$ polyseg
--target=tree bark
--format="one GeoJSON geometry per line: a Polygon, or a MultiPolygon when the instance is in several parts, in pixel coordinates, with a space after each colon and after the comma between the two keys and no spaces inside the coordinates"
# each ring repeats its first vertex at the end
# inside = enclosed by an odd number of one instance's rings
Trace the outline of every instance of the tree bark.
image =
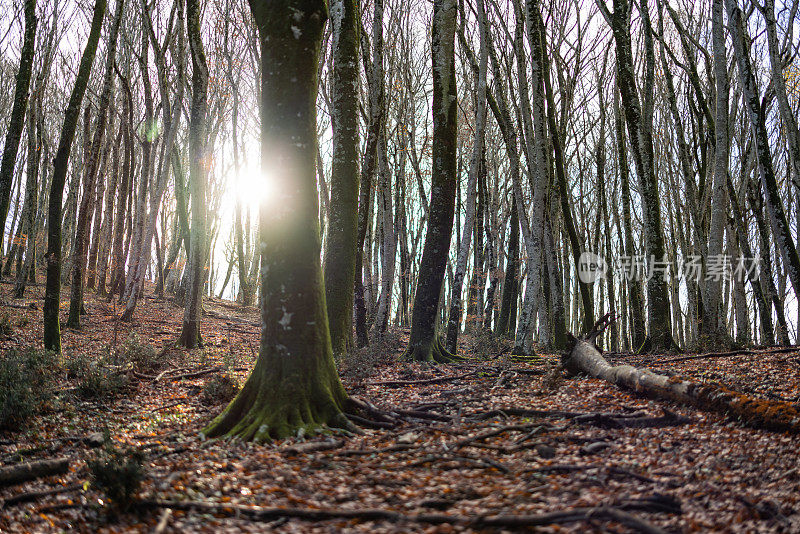
{"type": "Polygon", "coordinates": [[[457,10],[455,0],[434,0],[432,27],[433,111],[432,178],[428,226],[420,265],[412,315],[412,323],[409,343],[405,354],[410,360],[446,363],[456,358],[444,349],[436,334],[439,303],[453,228],[457,177],[456,172],[457,128],[457,92],[455,71],[454,42],[457,10]]]}
{"type": "Polygon", "coordinates": [[[756,150],[759,173],[765,196],[769,220],[776,246],[781,256],[796,296],[800,299],[800,259],[787,220],[778,188],[774,171],[770,146],[751,62],[747,33],[744,24],[742,11],[735,0],[725,0],[727,10],[729,32],[734,44],[734,51],[738,66],[739,78],[741,84],[756,150]]]}
{"type": "Polygon", "coordinates": [[[59,353],[61,349],[59,315],[60,299],[61,257],[61,204],[69,157],[82,101],[88,82],[101,31],[102,23],[106,9],[106,0],[96,0],[93,12],[91,28],[81,60],[75,82],[66,111],[58,148],[53,164],[54,169],[49,199],[48,226],[47,277],[43,310],[44,326],[44,348],[59,353]]]}
{"type": "MultiPolygon", "coordinates": [[[[478,182],[484,143],[486,120],[486,105],[488,54],[486,15],[483,0],[476,0],[480,45],[478,61],[478,70],[475,79],[475,124],[468,180],[464,222],[457,257],[451,292],[450,308],[446,334],[445,349],[452,353],[456,353],[458,335],[461,328],[462,308],[462,290],[476,217],[476,201],[478,182]]],[[[467,41],[461,40],[462,46],[467,41]]],[[[479,213],[480,218],[484,215],[479,213]]],[[[479,267],[475,266],[476,272],[479,267]]]]}
{"type": "MultiPolygon", "coordinates": [[[[654,151],[652,131],[653,80],[654,58],[652,35],[650,26],[648,0],[642,0],[640,11],[642,15],[645,47],[646,85],[642,92],[644,96],[644,107],[640,101],[636,84],[631,45],[630,20],[630,5],[628,0],[614,0],[614,12],[609,14],[602,0],[597,0],[612,30],[616,44],[617,78],[636,168],[641,187],[645,230],[645,248],[649,261],[661,262],[665,260],[664,236],[662,227],[659,188],[654,166],[654,151]]],[[[654,272],[647,283],[648,309],[647,319],[649,347],[654,350],[670,350],[676,346],[671,334],[670,305],[664,272],[654,272]]]]}
{"type": "Polygon", "coordinates": [[[36,16],[36,0],[25,0],[24,9],[25,27],[18,71],[16,77],[13,103],[8,128],[5,137],[2,159],[0,163],[0,231],[4,232],[8,213],[14,172],[19,146],[24,125],[35,49],[36,31],[38,20],[36,16]]]}
{"type": "Polygon", "coordinates": [[[188,39],[192,62],[192,97],[189,138],[190,148],[189,185],[191,190],[192,222],[190,239],[187,292],[179,344],[187,348],[194,348],[202,343],[200,329],[202,311],[203,287],[205,279],[207,230],[206,225],[206,192],[208,167],[205,163],[208,152],[206,141],[208,82],[209,75],[203,45],[200,24],[200,11],[199,0],[187,0],[186,9],[188,39]]]}
{"type": "Polygon", "coordinates": [[[83,195],[77,217],[75,244],[73,251],[72,274],[72,283],[70,289],[70,305],[67,326],[76,329],[80,328],[80,316],[83,311],[83,275],[86,267],[90,220],[94,209],[94,200],[97,176],[100,164],[100,152],[104,142],[113,76],[113,67],[115,60],[116,44],[125,0],[117,0],[115,17],[109,37],[108,44],[104,78],[93,138],[87,163],[83,195]]]}
{"type": "Polygon", "coordinates": [[[343,354],[351,348],[353,343],[352,327],[355,282],[360,270],[357,256],[358,240],[358,206],[360,177],[359,160],[359,129],[358,125],[360,16],[358,0],[332,0],[330,7],[330,13],[333,36],[332,124],[333,132],[333,152],[330,185],[330,201],[332,209],[328,212],[328,232],[325,247],[324,275],[327,311],[333,354],[343,354]]]}
{"type": "Polygon", "coordinates": [[[336,372],[330,343],[320,256],[319,202],[315,176],[317,68],[323,27],[327,14],[325,2],[309,0],[285,0],[281,2],[251,0],[250,4],[259,32],[263,66],[261,78],[261,140],[262,168],[269,168],[274,184],[275,197],[260,206],[259,246],[263,252],[261,259],[261,341],[259,357],[255,367],[239,394],[203,432],[210,437],[237,436],[245,440],[263,441],[291,436],[302,430],[306,435],[320,431],[326,426],[348,427],[349,423],[342,413],[347,397],[336,372]]]}

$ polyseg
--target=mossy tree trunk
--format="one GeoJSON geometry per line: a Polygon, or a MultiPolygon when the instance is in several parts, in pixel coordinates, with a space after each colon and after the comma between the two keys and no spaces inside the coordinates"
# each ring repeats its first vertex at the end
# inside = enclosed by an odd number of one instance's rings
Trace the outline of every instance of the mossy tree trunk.
{"type": "Polygon", "coordinates": [[[206,136],[208,78],[209,74],[203,47],[200,23],[200,9],[198,0],[188,0],[186,13],[187,19],[187,31],[192,63],[192,96],[189,139],[190,148],[189,185],[191,192],[192,222],[189,251],[188,280],[182,328],[179,340],[180,345],[191,349],[201,344],[200,328],[202,309],[203,288],[205,279],[206,247],[206,183],[208,170],[206,136]]]}
{"type": "MultiPolygon", "coordinates": [[[[616,44],[617,84],[619,89],[630,139],[634,161],[642,192],[645,246],[646,255],[658,262],[665,260],[664,232],[662,227],[659,188],[654,166],[654,147],[652,131],[654,93],[653,89],[655,60],[652,31],[650,23],[648,0],[641,0],[640,11],[642,15],[645,53],[645,84],[641,93],[643,97],[641,101],[636,83],[631,42],[630,3],[626,0],[613,0],[614,12],[609,14],[604,2],[598,4],[611,28],[616,44]]],[[[676,347],[671,332],[670,304],[664,272],[654,272],[647,283],[648,310],[647,319],[649,347],[655,350],[668,350],[676,347]]]]}
{"type": "MultiPolygon", "coordinates": [[[[480,41],[477,76],[475,76],[475,124],[467,187],[465,214],[462,232],[459,243],[454,275],[451,290],[450,308],[447,326],[445,347],[449,352],[456,353],[458,336],[461,329],[461,321],[463,313],[462,288],[466,273],[473,234],[476,234],[475,250],[479,247],[477,236],[478,232],[474,231],[477,218],[484,215],[479,212],[476,217],[476,198],[478,194],[478,182],[484,145],[486,118],[486,103],[488,59],[488,47],[486,41],[486,17],[482,0],[476,0],[477,13],[480,41]]],[[[480,271],[480,266],[473,261],[476,274],[480,271]]],[[[468,296],[473,293],[471,286],[468,290],[468,296]]]]}
{"type": "Polygon", "coordinates": [[[38,21],[36,15],[36,0],[25,0],[24,12],[25,22],[25,28],[18,72],[16,78],[13,105],[8,128],[6,132],[2,158],[0,165],[0,231],[4,231],[10,202],[10,197],[16,160],[24,124],[29,95],[29,90],[35,47],[35,35],[38,21]]]}
{"type": "Polygon", "coordinates": [[[319,253],[321,248],[318,197],[315,178],[317,69],[323,27],[327,16],[326,2],[309,0],[285,0],[278,2],[249,0],[259,33],[263,67],[261,75],[262,165],[266,175],[261,179],[273,181],[274,195],[260,206],[259,247],[261,251],[261,341],[258,361],[239,394],[203,432],[210,437],[230,436],[259,441],[284,438],[303,430],[306,434],[321,431],[325,426],[344,427],[350,426],[342,412],[348,397],[339,380],[332,355],[319,253]]]}
{"type": "Polygon", "coordinates": [[[800,299],[800,258],[786,216],[776,179],[764,116],[762,112],[750,55],[749,37],[744,24],[742,11],[734,0],[725,0],[728,16],[728,27],[733,43],[738,67],[739,77],[756,150],[758,167],[775,245],[782,259],[796,296],[800,299]]]}
{"type": "Polygon", "coordinates": [[[359,129],[358,125],[359,79],[359,36],[360,18],[357,0],[332,0],[330,7],[333,40],[333,70],[332,105],[333,153],[330,189],[330,200],[332,209],[328,210],[329,224],[326,244],[324,274],[327,311],[333,353],[342,354],[352,347],[352,324],[355,280],[357,267],[356,258],[358,224],[359,170],[359,129]]]}
{"type": "Polygon", "coordinates": [[[49,199],[48,214],[48,228],[47,275],[43,310],[44,326],[44,349],[61,352],[59,313],[60,304],[61,244],[62,199],[69,158],[81,105],[89,79],[100,36],[102,24],[106,9],[106,0],[96,0],[92,20],[91,28],[78,70],[75,83],[66,110],[58,147],[53,164],[54,169],[49,199]]]}
{"type": "Polygon", "coordinates": [[[411,360],[446,363],[453,360],[454,356],[446,351],[436,336],[437,315],[452,233],[455,207],[456,188],[457,94],[454,59],[454,41],[456,21],[456,4],[454,0],[434,0],[432,27],[433,115],[432,178],[428,225],[420,265],[413,309],[409,344],[405,354],[411,360]]]}

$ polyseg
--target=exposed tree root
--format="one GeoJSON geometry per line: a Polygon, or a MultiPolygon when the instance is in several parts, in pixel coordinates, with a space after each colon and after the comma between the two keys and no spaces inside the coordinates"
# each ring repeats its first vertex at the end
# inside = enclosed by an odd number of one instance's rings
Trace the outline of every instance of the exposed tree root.
{"type": "Polygon", "coordinates": [[[531,515],[500,515],[471,517],[442,514],[424,514],[408,515],[388,510],[374,509],[349,510],[345,509],[271,508],[232,505],[227,503],[218,503],[157,500],[148,500],[138,503],[139,508],[159,509],[168,508],[176,510],[200,512],[247,519],[253,521],[269,522],[282,518],[290,518],[311,521],[321,521],[341,519],[368,521],[384,521],[394,523],[452,524],[472,528],[520,528],[561,524],[568,524],[591,520],[604,520],[619,523],[637,532],[648,534],[665,534],[666,531],[617,507],[588,507],[550,513],[531,515]]]}
{"type": "Polygon", "coordinates": [[[437,336],[429,343],[422,343],[414,345],[410,344],[402,358],[411,361],[445,364],[466,361],[463,357],[449,352],[441,343],[437,336]]]}
{"type": "Polygon", "coordinates": [[[265,442],[299,435],[306,436],[327,433],[333,428],[355,430],[353,426],[343,413],[347,397],[337,378],[321,370],[316,373],[293,367],[269,367],[260,359],[250,376],[240,392],[221,414],[214,419],[202,432],[209,438],[234,437],[247,441],[265,442]]]}
{"type": "Polygon", "coordinates": [[[637,368],[630,365],[611,366],[594,346],[594,339],[613,321],[608,314],[596,323],[595,328],[582,339],[574,341],[574,347],[564,358],[564,364],[569,373],[583,373],[605,380],[622,388],[629,389],[653,398],[674,401],[687,405],[732,416],[753,427],[795,433],[800,433],[800,410],[791,404],[781,401],[758,399],[715,384],[703,384],[675,376],[671,377],[653,372],[645,368],[637,368]]]}

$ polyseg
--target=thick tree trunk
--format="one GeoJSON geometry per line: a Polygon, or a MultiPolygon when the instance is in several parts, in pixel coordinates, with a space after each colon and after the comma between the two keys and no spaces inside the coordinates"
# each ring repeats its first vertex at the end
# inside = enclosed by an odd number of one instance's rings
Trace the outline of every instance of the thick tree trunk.
{"type": "Polygon", "coordinates": [[[242,390],[223,412],[203,432],[210,437],[226,435],[261,441],[291,436],[302,430],[306,435],[320,431],[326,426],[347,427],[348,423],[342,412],[347,399],[334,365],[329,335],[320,257],[319,209],[315,175],[317,68],[323,27],[327,15],[325,3],[302,0],[275,2],[251,0],[251,8],[259,30],[262,56],[261,131],[262,166],[269,167],[274,184],[275,196],[260,206],[259,246],[263,251],[261,263],[261,343],[258,361],[242,390]]]}
{"type": "Polygon", "coordinates": [[[676,402],[686,405],[694,406],[703,410],[725,414],[741,421],[750,426],[772,430],[789,432],[793,434],[800,433],[800,411],[793,405],[788,402],[758,399],[712,383],[699,383],[676,376],[669,376],[655,373],[645,368],[637,368],[630,365],[622,365],[614,366],[608,363],[595,346],[595,339],[609,321],[607,314],[586,337],[575,341],[575,345],[562,361],[569,373],[584,373],[631,391],[657,399],[676,402]]]}
{"type": "Polygon", "coordinates": [[[16,77],[13,103],[9,123],[4,142],[2,160],[0,164],[0,232],[4,232],[9,208],[12,185],[18,150],[24,126],[35,47],[36,31],[38,20],[36,16],[36,0],[25,0],[24,10],[25,28],[19,66],[16,77]]]}
{"type": "Polygon", "coordinates": [[[456,357],[446,351],[437,337],[436,330],[440,297],[452,234],[454,215],[457,177],[456,171],[457,131],[457,92],[455,72],[454,44],[456,13],[456,4],[454,0],[434,0],[433,9],[432,32],[433,109],[432,178],[428,226],[419,271],[412,316],[412,323],[409,343],[405,354],[410,360],[447,363],[456,357]]]}
{"type": "Polygon", "coordinates": [[[91,28],[78,70],[75,83],[66,110],[57,152],[53,164],[54,170],[49,199],[48,224],[47,278],[43,310],[44,324],[44,345],[45,349],[61,353],[59,314],[60,302],[61,256],[61,204],[69,157],[82,101],[88,82],[101,31],[102,23],[106,9],[106,0],[96,0],[92,21],[91,28]]]}

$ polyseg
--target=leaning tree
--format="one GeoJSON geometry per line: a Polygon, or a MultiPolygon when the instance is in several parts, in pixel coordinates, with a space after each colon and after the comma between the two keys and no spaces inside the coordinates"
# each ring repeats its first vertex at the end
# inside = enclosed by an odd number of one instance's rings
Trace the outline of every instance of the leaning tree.
{"type": "Polygon", "coordinates": [[[432,34],[433,108],[432,179],[428,227],[418,273],[418,279],[413,310],[410,338],[406,356],[413,360],[446,363],[456,358],[443,347],[437,336],[436,330],[438,306],[447,260],[453,225],[456,193],[457,105],[454,48],[456,17],[456,3],[452,0],[435,0],[433,6],[432,34]]]}
{"type": "Polygon", "coordinates": [[[65,114],[58,147],[53,163],[53,175],[49,197],[48,220],[47,273],[43,311],[44,325],[44,349],[61,352],[59,315],[62,244],[61,226],[62,216],[62,199],[69,158],[82,102],[88,83],[101,32],[102,24],[107,5],[106,0],[96,0],[94,8],[91,28],[79,66],[75,82],[65,114]]]}
{"type": "Polygon", "coordinates": [[[347,397],[336,370],[332,354],[320,258],[321,243],[315,166],[317,150],[316,119],[317,71],[323,28],[328,15],[325,0],[250,0],[250,6],[258,29],[261,51],[261,149],[263,180],[271,180],[272,198],[262,201],[260,208],[259,247],[261,251],[261,337],[259,359],[239,394],[203,432],[209,437],[230,436],[259,441],[288,437],[302,429],[306,433],[319,431],[323,426],[348,427],[349,423],[343,413],[347,397]]]}

